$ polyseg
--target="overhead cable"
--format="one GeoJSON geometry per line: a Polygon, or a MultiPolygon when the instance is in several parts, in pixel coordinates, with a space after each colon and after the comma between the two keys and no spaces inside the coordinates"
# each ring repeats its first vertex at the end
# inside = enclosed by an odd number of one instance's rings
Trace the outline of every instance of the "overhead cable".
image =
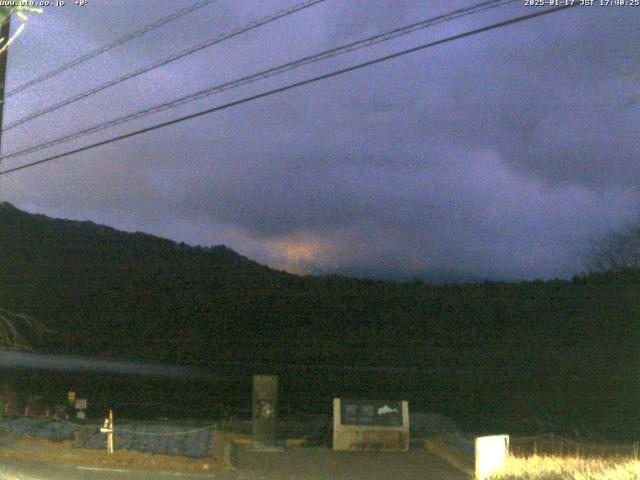
{"type": "Polygon", "coordinates": [[[576,3],[543,10],[530,14],[514,18],[424,44],[375,59],[314,77],[260,93],[205,110],[114,137],[39,160],[1,171],[0,176],[29,168],[109,144],[183,122],[189,120],[251,102],[255,100],[290,90],[374,65],[406,55],[482,33],[494,30],[574,7],[580,5],[576,3]]]}
{"type": "Polygon", "coordinates": [[[124,36],[108,44],[91,51],[55,69],[45,73],[16,87],[5,94],[5,100],[11,96],[21,92],[37,84],[54,77],[67,70],[128,42],[149,32],[164,25],[217,1],[218,0],[204,0],[195,3],[190,6],[175,12],[124,36]]]}
{"type": "Polygon", "coordinates": [[[134,112],[118,118],[89,127],[28,147],[0,156],[0,161],[7,159],[19,157],[107,129],[156,113],[173,108],[205,98],[209,96],[275,76],[300,67],[351,52],[393,39],[440,23],[447,22],[485,10],[498,7],[508,3],[513,3],[519,0],[491,0],[434,17],[357,41],[346,44],[305,57],[234,80],[213,86],[178,98],[170,101],[134,112]]]}

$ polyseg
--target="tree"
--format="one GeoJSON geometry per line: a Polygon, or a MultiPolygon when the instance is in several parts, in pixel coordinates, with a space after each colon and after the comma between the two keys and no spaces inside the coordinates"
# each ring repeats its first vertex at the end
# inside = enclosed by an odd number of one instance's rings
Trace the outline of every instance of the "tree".
{"type": "Polygon", "coordinates": [[[41,321],[29,316],[12,312],[4,308],[0,307],[0,348],[12,350],[25,350],[32,351],[33,348],[29,337],[41,338],[49,330],[41,321]]]}
{"type": "Polygon", "coordinates": [[[586,259],[586,263],[589,270],[593,272],[620,271],[635,269],[640,269],[640,216],[634,221],[626,224],[596,239],[591,242],[591,247],[586,259]]]}

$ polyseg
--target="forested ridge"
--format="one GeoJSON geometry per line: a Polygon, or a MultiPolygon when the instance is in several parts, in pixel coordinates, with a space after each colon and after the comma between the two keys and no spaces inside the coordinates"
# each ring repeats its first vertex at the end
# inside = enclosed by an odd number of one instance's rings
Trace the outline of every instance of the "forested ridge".
{"type": "Polygon", "coordinates": [[[36,345],[40,351],[159,361],[204,367],[223,361],[270,363],[413,367],[426,370],[474,367],[481,377],[442,384],[433,396],[443,402],[451,392],[458,392],[459,406],[481,402],[510,414],[529,409],[542,409],[567,418],[572,408],[581,417],[637,418],[640,274],[637,270],[579,276],[572,279],[510,283],[494,282],[441,286],[413,282],[401,283],[333,277],[301,277],[261,266],[223,246],[193,247],[141,233],[126,233],[92,223],[60,220],[29,214],[5,203],[0,206],[0,306],[41,319],[52,331],[36,345]]]}

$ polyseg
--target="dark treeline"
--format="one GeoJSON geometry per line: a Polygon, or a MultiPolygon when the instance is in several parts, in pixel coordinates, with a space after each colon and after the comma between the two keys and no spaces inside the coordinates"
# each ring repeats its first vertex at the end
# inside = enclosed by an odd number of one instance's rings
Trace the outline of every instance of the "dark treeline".
{"type": "Polygon", "coordinates": [[[254,370],[280,370],[283,376],[283,405],[294,410],[312,410],[333,395],[403,396],[420,408],[441,410],[473,428],[510,428],[538,424],[540,428],[591,429],[620,437],[637,433],[639,365],[640,271],[590,275],[561,280],[508,283],[490,282],[449,286],[358,280],[342,277],[300,277],[266,268],[223,247],[192,247],[144,234],[129,234],[91,223],[57,220],[25,213],[7,204],[0,205],[0,306],[38,318],[54,330],[36,344],[40,351],[165,362],[213,369],[220,362],[246,362],[259,365],[254,370]],[[300,364],[343,366],[412,367],[409,371],[379,370],[346,373],[341,369],[302,370],[300,364]]]}

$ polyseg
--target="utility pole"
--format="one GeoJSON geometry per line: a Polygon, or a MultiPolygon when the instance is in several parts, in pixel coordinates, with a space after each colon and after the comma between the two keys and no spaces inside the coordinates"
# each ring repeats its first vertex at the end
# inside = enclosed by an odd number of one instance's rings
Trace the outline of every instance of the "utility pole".
{"type": "MultiPolygon", "coordinates": [[[[0,6],[0,38],[2,38],[0,45],[0,155],[2,152],[2,136],[3,116],[5,96],[6,77],[7,69],[8,49],[9,43],[13,40],[10,36],[10,23],[11,15],[16,13],[23,22],[27,21],[26,13],[30,13],[37,14],[42,13],[42,9],[24,6],[0,6]]],[[[14,36],[18,36],[24,27],[24,22],[17,30],[14,36]]]]}
{"type": "MultiPolygon", "coordinates": [[[[5,92],[8,52],[9,48],[5,48],[3,52],[0,55],[0,155],[2,152],[2,137],[3,117],[5,92]]],[[[2,38],[4,43],[8,42],[10,37],[10,23],[11,15],[9,14],[3,22],[0,28],[0,38],[2,38]]]]}

